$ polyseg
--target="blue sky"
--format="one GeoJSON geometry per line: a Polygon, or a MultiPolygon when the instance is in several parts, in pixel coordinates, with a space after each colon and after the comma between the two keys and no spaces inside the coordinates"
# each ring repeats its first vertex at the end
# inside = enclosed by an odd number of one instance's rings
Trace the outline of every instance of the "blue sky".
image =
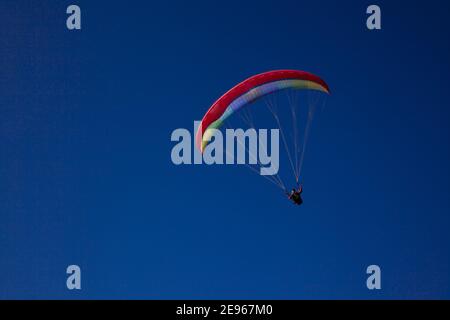
{"type": "Polygon", "coordinates": [[[228,1],[220,3],[208,1],[173,1],[169,4],[146,1],[75,1],[82,9],[82,32],[69,32],[65,27],[65,9],[73,1],[17,1],[0,3],[0,250],[0,298],[207,298],[261,299],[349,298],[366,299],[449,298],[449,140],[449,30],[446,22],[449,5],[446,1],[377,1],[382,10],[382,31],[370,32],[365,28],[367,1],[228,1]],[[315,120],[304,165],[305,203],[301,208],[294,207],[269,182],[239,167],[174,166],[170,160],[172,129],[191,127],[194,120],[199,120],[212,102],[230,87],[254,73],[283,68],[306,70],[324,77],[334,93],[315,120]],[[82,291],[73,293],[65,288],[65,268],[72,263],[82,268],[82,291]],[[365,288],[365,268],[374,263],[382,268],[382,291],[372,292],[365,288]]]}

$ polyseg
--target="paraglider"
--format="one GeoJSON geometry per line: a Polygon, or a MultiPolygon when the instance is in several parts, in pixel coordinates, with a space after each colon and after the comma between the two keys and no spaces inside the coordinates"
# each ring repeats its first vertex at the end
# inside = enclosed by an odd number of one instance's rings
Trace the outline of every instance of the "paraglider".
{"type": "MultiPolygon", "coordinates": [[[[255,75],[239,83],[215,101],[203,117],[196,134],[195,143],[199,151],[203,154],[216,130],[222,127],[235,114],[244,115],[252,109],[250,105],[257,101],[267,99],[266,104],[278,127],[297,185],[299,184],[307,141],[316,103],[309,103],[307,113],[304,118],[306,122],[303,137],[303,144],[299,143],[299,133],[297,121],[298,113],[295,105],[291,103],[292,131],[285,131],[278,115],[275,103],[271,102],[271,96],[283,91],[293,92],[298,91],[323,93],[327,95],[331,92],[326,82],[314,74],[297,70],[276,70],[255,75]],[[289,149],[288,142],[290,136],[294,141],[294,152],[289,149]]],[[[283,179],[277,174],[266,178],[282,189],[295,204],[300,205],[303,201],[301,194],[303,190],[301,186],[297,189],[287,192],[283,179]]],[[[254,126],[252,119],[246,122],[252,127],[254,126]]],[[[248,156],[252,156],[250,150],[248,156]]]]}
{"type": "Polygon", "coordinates": [[[303,200],[301,195],[303,191],[303,187],[301,184],[298,189],[292,189],[290,193],[287,193],[289,199],[295,204],[299,206],[303,203],[303,200]]]}

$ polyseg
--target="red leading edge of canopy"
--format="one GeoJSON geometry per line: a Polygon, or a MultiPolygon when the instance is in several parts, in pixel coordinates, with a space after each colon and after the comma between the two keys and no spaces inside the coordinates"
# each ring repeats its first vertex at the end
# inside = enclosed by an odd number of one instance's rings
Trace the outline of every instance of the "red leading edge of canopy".
{"type": "Polygon", "coordinates": [[[208,110],[202,120],[196,136],[196,143],[201,151],[201,144],[203,135],[209,125],[218,119],[224,113],[226,109],[235,99],[244,94],[253,88],[254,88],[267,83],[281,80],[296,79],[304,80],[314,82],[322,86],[329,92],[329,88],[325,81],[313,74],[304,71],[292,70],[278,70],[262,73],[248,78],[231,89],[218,99],[208,110]]]}

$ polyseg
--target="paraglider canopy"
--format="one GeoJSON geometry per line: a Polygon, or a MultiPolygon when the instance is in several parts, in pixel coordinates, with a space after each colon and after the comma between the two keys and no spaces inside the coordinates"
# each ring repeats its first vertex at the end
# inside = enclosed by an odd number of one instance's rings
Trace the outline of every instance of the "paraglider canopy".
{"type": "Polygon", "coordinates": [[[266,95],[280,90],[292,88],[293,89],[304,89],[320,91],[329,94],[329,87],[322,79],[315,75],[304,71],[292,70],[277,70],[263,73],[250,77],[229,90],[212,105],[204,116],[198,129],[196,136],[196,144],[200,151],[203,152],[211,137],[211,130],[220,128],[225,120],[234,113],[246,105],[266,95]]]}

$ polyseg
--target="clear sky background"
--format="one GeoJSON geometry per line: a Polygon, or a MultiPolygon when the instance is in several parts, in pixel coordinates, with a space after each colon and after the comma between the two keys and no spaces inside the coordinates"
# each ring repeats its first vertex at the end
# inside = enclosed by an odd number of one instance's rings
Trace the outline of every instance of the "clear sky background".
{"type": "Polygon", "coordinates": [[[365,28],[367,1],[64,1],[3,0],[0,4],[0,298],[216,298],[255,299],[354,298],[363,299],[450,298],[449,137],[450,31],[448,25],[449,1],[375,1],[382,9],[382,31],[370,32],[365,28]],[[174,166],[170,158],[172,129],[192,127],[215,99],[236,83],[255,73],[284,68],[307,70],[326,79],[333,92],[324,111],[315,120],[305,161],[305,205],[298,209],[265,180],[241,167],[174,166]],[[82,32],[70,32],[65,28],[66,7],[74,2],[82,8],[82,32]],[[78,293],[65,289],[66,266],[77,263],[82,269],[82,290],[78,293]],[[366,289],[366,267],[375,263],[382,268],[382,291],[372,292],[366,289]]]}

